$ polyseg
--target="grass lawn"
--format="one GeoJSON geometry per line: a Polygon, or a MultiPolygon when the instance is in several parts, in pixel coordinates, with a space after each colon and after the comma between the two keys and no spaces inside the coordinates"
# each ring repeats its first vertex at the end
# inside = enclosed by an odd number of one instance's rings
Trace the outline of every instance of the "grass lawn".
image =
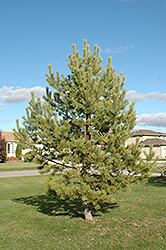
{"type": "Polygon", "coordinates": [[[29,170],[33,170],[37,169],[37,165],[35,163],[31,162],[32,163],[27,162],[17,161],[12,161],[10,162],[8,161],[4,163],[0,163],[0,172],[9,171],[14,171],[29,170]]]}
{"type": "Polygon", "coordinates": [[[87,222],[83,219],[83,215],[80,202],[72,202],[62,201],[57,198],[54,200],[46,196],[46,192],[44,184],[45,176],[35,176],[31,177],[0,178],[0,188],[1,192],[0,199],[0,206],[1,210],[0,217],[0,249],[13,250],[40,250],[45,249],[49,250],[86,249],[102,250],[115,249],[138,250],[166,249],[166,208],[165,204],[166,198],[166,184],[156,183],[151,178],[148,184],[139,184],[141,185],[132,184],[130,193],[120,193],[115,196],[118,204],[102,208],[103,212],[93,213],[94,217],[94,222],[87,222]]]}
{"type": "Polygon", "coordinates": [[[166,171],[166,166],[155,166],[157,167],[153,167],[151,170],[152,173],[164,173],[162,172],[166,171]]]}

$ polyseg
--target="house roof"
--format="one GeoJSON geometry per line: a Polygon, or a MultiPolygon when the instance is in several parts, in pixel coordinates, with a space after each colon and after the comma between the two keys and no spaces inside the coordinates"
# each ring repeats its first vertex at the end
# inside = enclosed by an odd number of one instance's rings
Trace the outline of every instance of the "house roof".
{"type": "Polygon", "coordinates": [[[2,137],[5,138],[5,141],[15,141],[14,134],[13,132],[2,132],[2,137]]]}
{"type": "Polygon", "coordinates": [[[135,137],[138,136],[166,136],[166,133],[151,131],[153,130],[138,130],[137,132],[136,130],[133,136],[135,137]]]}
{"type": "Polygon", "coordinates": [[[158,138],[154,138],[150,139],[146,139],[145,141],[140,142],[141,145],[142,143],[145,147],[150,145],[157,146],[166,146],[166,141],[158,138]]]}

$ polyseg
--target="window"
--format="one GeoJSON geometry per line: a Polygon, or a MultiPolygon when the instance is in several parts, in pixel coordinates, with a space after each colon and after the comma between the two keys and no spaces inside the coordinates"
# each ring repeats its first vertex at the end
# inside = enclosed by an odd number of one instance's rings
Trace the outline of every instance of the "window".
{"type": "Polygon", "coordinates": [[[15,147],[13,146],[15,146],[13,142],[8,142],[7,145],[7,154],[13,154],[14,156],[15,151],[15,147]]]}
{"type": "Polygon", "coordinates": [[[10,143],[8,143],[7,146],[7,153],[10,153],[10,143]]]}

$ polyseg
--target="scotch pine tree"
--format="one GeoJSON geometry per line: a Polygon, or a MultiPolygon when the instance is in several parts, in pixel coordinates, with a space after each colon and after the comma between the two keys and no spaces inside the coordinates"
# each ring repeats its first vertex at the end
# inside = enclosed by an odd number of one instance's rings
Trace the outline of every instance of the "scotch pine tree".
{"type": "Polygon", "coordinates": [[[6,143],[5,138],[2,137],[2,131],[0,131],[0,163],[4,162],[6,159],[6,154],[7,156],[6,151],[6,143]]]}
{"type": "MultiPolygon", "coordinates": [[[[24,147],[29,148],[37,153],[37,159],[44,165],[44,171],[48,171],[52,168],[54,169],[49,176],[47,183],[49,193],[62,197],[60,198],[81,199],[83,206],[86,220],[92,220],[93,218],[89,208],[89,201],[96,209],[100,209],[100,205],[104,202],[112,203],[113,201],[111,194],[119,190],[126,190],[130,182],[136,182],[144,180],[148,175],[151,163],[145,161],[140,157],[141,151],[138,143],[126,146],[125,148],[124,141],[132,136],[132,131],[136,123],[136,114],[134,108],[134,103],[131,103],[126,99],[125,78],[122,74],[117,75],[111,63],[111,58],[108,59],[108,63],[105,70],[101,68],[102,59],[100,55],[100,49],[96,44],[92,54],[90,51],[89,46],[84,39],[83,56],[76,50],[76,46],[73,44],[73,55],[68,56],[69,62],[67,64],[71,72],[67,77],[57,71],[54,73],[50,64],[49,67],[49,74],[46,74],[46,79],[51,88],[46,87],[46,95],[43,97],[44,101],[40,99],[35,100],[34,94],[32,92],[32,98],[26,110],[26,116],[23,117],[23,129],[19,125],[19,121],[17,121],[17,130],[14,129],[16,139],[20,141],[24,147]]],[[[154,155],[151,149],[149,156],[147,154],[148,160],[152,159],[154,155]]]]}

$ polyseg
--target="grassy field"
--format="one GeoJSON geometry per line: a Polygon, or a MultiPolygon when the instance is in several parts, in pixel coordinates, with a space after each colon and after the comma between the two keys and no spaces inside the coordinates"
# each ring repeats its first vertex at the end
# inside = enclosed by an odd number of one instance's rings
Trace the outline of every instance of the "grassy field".
{"type": "Polygon", "coordinates": [[[103,207],[101,212],[95,213],[93,210],[94,222],[87,222],[83,219],[83,215],[80,202],[74,202],[64,201],[57,199],[53,200],[47,196],[44,183],[46,176],[37,176],[35,177],[22,177],[4,178],[0,179],[0,188],[1,192],[0,199],[0,206],[1,210],[0,217],[0,249],[13,250],[40,250],[45,249],[49,250],[84,249],[104,250],[113,249],[118,250],[122,249],[131,250],[138,250],[166,249],[166,209],[165,205],[166,197],[166,184],[156,183],[151,178],[148,184],[139,184],[141,185],[132,184],[130,193],[120,193],[115,196],[117,199],[117,204],[103,207]]]}
{"type": "Polygon", "coordinates": [[[15,171],[28,170],[32,170],[37,169],[37,165],[34,163],[33,162],[31,163],[19,161],[14,161],[8,162],[8,161],[4,163],[0,163],[0,172],[7,171],[15,171]]]}

